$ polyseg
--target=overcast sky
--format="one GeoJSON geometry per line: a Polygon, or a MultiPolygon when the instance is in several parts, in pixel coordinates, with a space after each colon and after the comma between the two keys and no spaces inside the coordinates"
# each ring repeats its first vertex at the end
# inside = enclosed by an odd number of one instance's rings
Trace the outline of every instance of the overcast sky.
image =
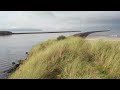
{"type": "Polygon", "coordinates": [[[119,25],[120,23],[120,11],[0,11],[0,28],[65,28],[80,27],[88,25],[98,25],[102,24],[104,25],[111,24],[119,25]]]}

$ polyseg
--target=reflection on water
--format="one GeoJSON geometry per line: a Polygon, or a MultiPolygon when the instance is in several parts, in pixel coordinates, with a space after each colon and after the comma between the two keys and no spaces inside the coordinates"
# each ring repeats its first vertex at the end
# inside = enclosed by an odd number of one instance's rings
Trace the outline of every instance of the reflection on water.
{"type": "Polygon", "coordinates": [[[2,72],[8,69],[12,66],[12,62],[17,62],[17,61],[25,58],[26,56],[26,54],[25,53],[30,51],[30,50],[32,47],[33,46],[40,42],[50,39],[52,39],[58,37],[60,35],[68,35],[66,36],[71,35],[75,33],[68,33],[64,34],[60,33],[62,34],[38,34],[20,35],[4,36],[0,36],[0,78],[4,78],[5,76],[4,72],[3,74],[2,72]]]}

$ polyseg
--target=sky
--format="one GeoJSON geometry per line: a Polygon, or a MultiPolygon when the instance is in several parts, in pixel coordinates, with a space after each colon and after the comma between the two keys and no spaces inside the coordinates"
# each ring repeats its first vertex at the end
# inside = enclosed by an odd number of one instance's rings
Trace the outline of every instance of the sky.
{"type": "Polygon", "coordinates": [[[0,11],[0,29],[18,28],[28,28],[45,29],[55,29],[55,30],[63,28],[69,28],[67,29],[74,28],[80,28],[88,26],[101,26],[103,25],[107,27],[107,25],[111,26],[107,28],[111,28],[113,24],[114,25],[120,26],[120,11],[0,11]]]}

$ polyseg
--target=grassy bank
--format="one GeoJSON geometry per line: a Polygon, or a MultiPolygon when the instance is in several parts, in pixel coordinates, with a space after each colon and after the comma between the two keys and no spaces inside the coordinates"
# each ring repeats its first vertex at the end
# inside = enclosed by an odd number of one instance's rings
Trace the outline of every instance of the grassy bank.
{"type": "Polygon", "coordinates": [[[117,79],[119,78],[120,80],[120,41],[112,41],[92,40],[88,40],[82,39],[78,37],[72,37],[62,40],[49,40],[40,44],[39,44],[32,48],[32,49],[29,54],[29,55],[25,61],[21,64],[19,68],[8,77],[10,79],[117,79]]]}

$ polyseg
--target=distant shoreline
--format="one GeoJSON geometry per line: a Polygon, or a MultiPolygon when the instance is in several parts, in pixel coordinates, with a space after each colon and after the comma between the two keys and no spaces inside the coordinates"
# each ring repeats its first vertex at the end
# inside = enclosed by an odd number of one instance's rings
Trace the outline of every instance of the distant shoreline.
{"type": "Polygon", "coordinates": [[[57,31],[51,32],[53,31],[43,32],[26,32],[20,33],[16,33],[9,31],[0,31],[0,36],[4,36],[13,35],[26,34],[40,34],[53,33],[64,33],[77,32],[82,32],[80,31],[57,31]]]}

